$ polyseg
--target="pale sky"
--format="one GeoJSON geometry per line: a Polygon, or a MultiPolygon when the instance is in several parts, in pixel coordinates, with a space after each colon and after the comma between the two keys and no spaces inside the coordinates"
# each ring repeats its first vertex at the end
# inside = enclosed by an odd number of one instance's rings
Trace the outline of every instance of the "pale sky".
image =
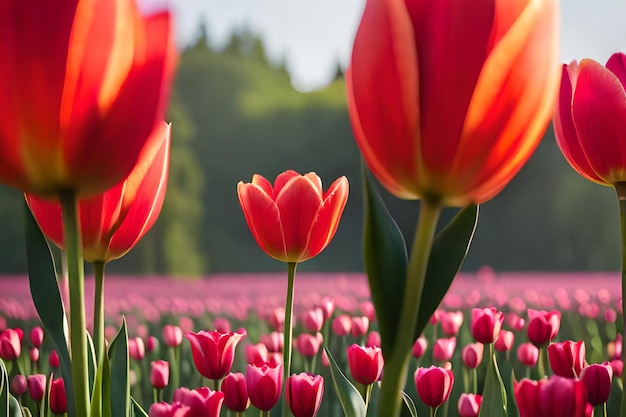
{"type": "MultiPolygon", "coordinates": [[[[353,40],[365,2],[364,0],[173,0],[177,18],[177,33],[181,43],[187,42],[197,34],[198,23],[203,19],[206,23],[211,43],[221,47],[235,28],[247,28],[260,36],[271,59],[278,61],[285,58],[295,88],[305,91],[323,87],[333,78],[338,60],[344,68],[348,63],[353,40]]],[[[562,0],[561,5],[561,60],[566,63],[573,59],[592,58],[604,63],[613,52],[626,52],[626,0],[562,0]]]]}

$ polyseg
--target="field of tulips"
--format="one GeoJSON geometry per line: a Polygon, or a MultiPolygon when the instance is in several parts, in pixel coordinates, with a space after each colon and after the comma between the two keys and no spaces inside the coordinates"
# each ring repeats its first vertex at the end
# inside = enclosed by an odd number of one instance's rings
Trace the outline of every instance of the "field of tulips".
{"type": "MultiPolygon", "coordinates": [[[[489,352],[479,341],[491,335],[496,321],[496,355],[509,397],[509,416],[518,416],[512,386],[527,376],[537,380],[543,375],[559,375],[570,379],[548,379],[555,384],[554,392],[564,392],[556,383],[586,384],[587,399],[601,412],[608,395],[607,415],[618,413],[621,387],[619,378],[609,379],[622,374],[621,339],[617,334],[622,318],[618,275],[609,273],[582,273],[560,274],[522,273],[496,274],[487,268],[475,274],[460,274],[423,334],[415,343],[406,392],[414,400],[419,416],[429,415],[429,407],[438,408],[438,417],[477,416],[482,392],[489,352]],[[500,331],[497,324],[499,312],[504,316],[500,331]]],[[[132,395],[147,410],[155,401],[201,397],[202,407],[210,407],[214,389],[225,392],[221,415],[258,415],[260,409],[281,416],[280,385],[271,382],[283,377],[272,369],[281,366],[283,309],[286,280],[282,274],[252,275],[218,275],[199,281],[176,281],[161,277],[108,277],[106,289],[106,334],[109,341],[116,333],[123,315],[128,326],[132,395]]],[[[322,274],[302,273],[297,277],[294,308],[295,324],[292,374],[297,374],[285,386],[289,404],[298,404],[304,409],[294,412],[295,417],[311,415],[317,406],[319,416],[343,416],[333,385],[328,360],[320,347],[327,347],[345,375],[374,403],[378,389],[363,389],[381,376],[380,335],[364,274],[322,274]]],[[[46,381],[58,372],[58,358],[40,327],[25,277],[4,277],[0,284],[0,356],[10,368],[12,393],[31,406],[45,399],[46,381]]],[[[49,386],[48,407],[58,412],[65,406],[56,385],[49,386]]],[[[514,389],[527,406],[536,402],[527,380],[514,389]]],[[[560,410],[564,398],[555,396],[544,401],[554,401],[553,410],[560,410]]],[[[149,415],[174,415],[170,408],[159,414],[155,406],[149,415]]],[[[87,294],[93,289],[93,280],[86,280],[87,294]]]]}

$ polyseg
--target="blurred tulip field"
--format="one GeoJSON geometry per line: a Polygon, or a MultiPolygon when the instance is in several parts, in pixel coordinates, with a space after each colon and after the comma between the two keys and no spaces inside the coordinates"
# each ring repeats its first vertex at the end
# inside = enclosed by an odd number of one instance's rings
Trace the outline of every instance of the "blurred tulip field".
{"type": "MultiPolygon", "coordinates": [[[[623,326],[618,274],[608,273],[570,273],[566,274],[516,273],[496,274],[487,266],[474,274],[460,273],[415,347],[406,391],[416,404],[419,416],[428,415],[429,410],[417,393],[413,374],[417,368],[434,365],[451,368],[454,378],[450,398],[437,412],[439,417],[472,415],[472,406],[466,394],[483,385],[488,352],[475,342],[471,328],[473,308],[494,307],[504,313],[504,322],[496,348],[496,355],[509,397],[509,416],[518,416],[513,397],[513,380],[560,373],[558,355],[541,354],[529,341],[538,326],[529,325],[538,312],[559,312],[558,332],[552,340],[554,347],[565,341],[585,342],[560,359],[572,362],[575,371],[592,364],[609,363],[614,373],[608,404],[608,415],[615,415],[619,409],[622,341],[616,330],[623,326]]],[[[202,376],[194,364],[190,334],[216,330],[244,336],[235,345],[235,356],[231,371],[245,374],[247,363],[281,363],[283,307],[286,279],[282,274],[224,274],[197,281],[172,280],[165,277],[141,277],[109,276],[106,288],[106,336],[109,341],[116,334],[123,316],[128,326],[132,395],[147,410],[157,397],[170,402],[176,388],[215,387],[215,382],[202,376]],[[158,359],[169,363],[169,373],[160,371],[158,359]],[[155,391],[154,386],[164,386],[163,390],[155,391]]],[[[311,372],[324,378],[324,394],[318,416],[343,416],[333,385],[327,359],[321,348],[326,346],[347,377],[354,381],[346,353],[351,345],[379,346],[378,327],[365,276],[361,274],[331,274],[301,273],[296,279],[294,350],[292,373],[311,372]]],[[[0,281],[0,356],[27,375],[58,373],[58,360],[51,351],[52,341],[44,334],[42,343],[36,327],[40,326],[25,277],[13,276],[0,281]],[[11,335],[14,328],[20,336],[19,357],[11,361],[11,335]]],[[[220,415],[256,416],[259,412],[252,404],[241,415],[228,410],[228,394],[220,415]]],[[[87,295],[93,290],[93,279],[86,279],[87,295]]],[[[21,400],[28,405],[32,400],[28,393],[22,393],[21,400]]],[[[271,415],[280,416],[280,400],[271,415]]],[[[91,321],[91,306],[87,305],[87,323],[91,321]]],[[[370,401],[377,401],[375,387],[370,401]]]]}

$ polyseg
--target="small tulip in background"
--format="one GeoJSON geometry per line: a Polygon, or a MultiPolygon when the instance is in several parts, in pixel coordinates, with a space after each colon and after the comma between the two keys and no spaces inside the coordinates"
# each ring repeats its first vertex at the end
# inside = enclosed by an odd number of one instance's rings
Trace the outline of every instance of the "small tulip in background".
{"type": "Polygon", "coordinates": [[[56,415],[62,415],[67,412],[67,404],[65,388],[65,384],[63,378],[58,378],[53,380],[50,384],[49,399],[49,406],[51,411],[56,415]]]}
{"type": "Polygon", "coordinates": [[[459,417],[478,417],[482,400],[482,396],[477,394],[467,393],[462,393],[459,398],[457,406],[459,417]]]}
{"type": "Polygon", "coordinates": [[[431,408],[431,416],[437,415],[435,411],[447,401],[451,393],[454,381],[454,373],[450,370],[434,366],[427,368],[418,368],[415,374],[415,383],[418,394],[423,403],[431,408]]]}
{"type": "Polygon", "coordinates": [[[497,338],[504,320],[504,316],[503,313],[494,308],[486,308],[480,309],[476,308],[472,310],[472,316],[471,327],[472,335],[477,342],[485,344],[489,344],[494,343],[497,338]]]}
{"type": "Polygon", "coordinates": [[[216,389],[219,389],[219,381],[225,377],[231,370],[235,354],[235,350],[238,344],[246,335],[246,331],[242,329],[237,332],[223,333],[216,331],[201,331],[197,333],[189,332],[185,335],[190,342],[194,363],[199,373],[206,378],[213,380],[216,385],[216,389]]]}
{"type": "Polygon", "coordinates": [[[221,389],[224,394],[224,403],[225,407],[234,412],[240,413],[246,410],[250,404],[246,382],[246,376],[241,373],[231,373],[226,376],[222,382],[221,389]]]}
{"type": "Polygon", "coordinates": [[[164,388],[168,385],[169,379],[169,362],[163,360],[151,361],[150,382],[155,391],[155,402],[161,401],[161,393],[164,388]]]}

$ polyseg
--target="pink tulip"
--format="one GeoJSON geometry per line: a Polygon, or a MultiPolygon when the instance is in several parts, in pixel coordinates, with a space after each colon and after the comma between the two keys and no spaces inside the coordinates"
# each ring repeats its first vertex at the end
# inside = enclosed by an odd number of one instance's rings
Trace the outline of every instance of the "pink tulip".
{"type": "Polygon", "coordinates": [[[448,312],[442,312],[439,317],[439,319],[442,329],[443,333],[447,336],[456,336],[459,330],[463,323],[464,316],[462,311],[452,311],[448,312]]]}
{"type": "Polygon", "coordinates": [[[308,373],[301,373],[290,376],[287,381],[285,389],[286,400],[294,417],[315,417],[321,404],[324,390],[324,380],[321,376],[308,373]]]}
{"type": "Polygon", "coordinates": [[[29,336],[32,345],[37,348],[40,348],[43,342],[44,336],[44,331],[42,327],[38,326],[32,328],[29,336]]]}
{"type": "Polygon", "coordinates": [[[151,362],[150,382],[153,387],[158,390],[164,389],[168,385],[169,377],[169,362],[162,360],[157,360],[151,362]]]}
{"type": "Polygon", "coordinates": [[[383,369],[383,358],[381,348],[372,348],[364,347],[354,344],[347,348],[347,356],[350,373],[355,381],[364,385],[369,385],[377,381],[383,369]]]}
{"type": "Polygon", "coordinates": [[[311,357],[316,356],[319,351],[323,341],[323,336],[319,332],[313,335],[306,333],[301,334],[297,337],[296,342],[296,347],[300,354],[305,357],[311,357]]]}
{"type": "Polygon", "coordinates": [[[539,350],[534,344],[530,343],[523,343],[519,345],[517,352],[517,357],[520,363],[526,366],[530,367],[534,367],[537,363],[539,354],[539,350]]]}
{"type": "Polygon", "coordinates": [[[424,335],[420,335],[416,340],[413,346],[412,353],[413,357],[418,358],[418,359],[422,357],[425,352],[427,348],[428,343],[426,337],[425,339],[424,335]]]}
{"type": "Polygon", "coordinates": [[[224,394],[224,405],[230,410],[237,412],[243,412],[248,408],[250,403],[248,395],[248,391],[246,383],[246,376],[242,373],[231,373],[226,376],[222,382],[221,389],[224,394]]]}
{"type": "Polygon", "coordinates": [[[506,330],[501,330],[496,341],[494,346],[497,351],[504,352],[510,351],[512,349],[514,342],[514,333],[510,331],[506,330]]]}
{"type": "Polygon", "coordinates": [[[532,381],[528,379],[523,379],[514,385],[514,394],[519,411],[521,417],[586,417],[586,396],[584,383],[581,381],[554,375],[548,379],[543,379],[539,381],[532,381]]]}
{"type": "Polygon", "coordinates": [[[21,340],[19,333],[17,329],[6,329],[0,333],[0,357],[6,361],[12,361],[18,358],[21,354],[22,349],[21,340]]]}
{"type": "Polygon", "coordinates": [[[306,329],[312,332],[320,332],[324,323],[324,311],[320,308],[314,308],[314,309],[307,311],[304,318],[304,322],[306,329]]]}
{"type": "Polygon", "coordinates": [[[547,311],[539,311],[531,309],[528,309],[529,322],[527,332],[529,341],[539,347],[545,346],[555,337],[559,330],[560,326],[561,313],[557,310],[547,311]]]}
{"type": "Polygon", "coordinates": [[[283,378],[282,373],[282,364],[278,364],[277,366],[273,367],[266,365],[259,367],[248,365],[246,375],[246,381],[250,400],[253,406],[262,411],[269,411],[275,406],[279,399],[281,394],[283,378]]]}
{"type": "Polygon", "coordinates": [[[455,336],[450,338],[441,338],[435,341],[433,348],[433,357],[435,361],[442,362],[449,361],[453,356],[456,345],[456,340],[455,336]]]}
{"type": "Polygon", "coordinates": [[[170,347],[175,347],[179,346],[182,342],[183,338],[183,332],[181,328],[177,326],[171,325],[165,325],[163,329],[162,334],[165,344],[170,347]]]}
{"type": "Polygon", "coordinates": [[[246,332],[243,328],[238,332],[222,333],[215,331],[208,332],[202,331],[197,333],[189,332],[185,334],[191,345],[193,359],[197,370],[206,378],[214,380],[219,380],[226,376],[230,371],[234,360],[235,350],[238,343],[246,336],[246,332]]]}
{"type": "Polygon", "coordinates": [[[30,375],[27,379],[27,383],[29,395],[32,399],[36,401],[36,402],[41,401],[46,391],[46,375],[40,374],[36,374],[34,375],[30,375]]]}
{"type": "Polygon", "coordinates": [[[331,326],[333,331],[337,336],[342,337],[350,334],[352,326],[352,319],[347,315],[343,314],[336,317],[333,321],[331,326]]]}
{"type": "Polygon", "coordinates": [[[593,364],[588,366],[583,369],[580,375],[580,378],[586,386],[587,400],[591,405],[596,406],[607,402],[611,391],[613,369],[607,361],[601,364],[593,364]]]}
{"type": "Polygon", "coordinates": [[[189,407],[188,414],[180,414],[183,416],[196,417],[194,416],[211,417],[219,417],[224,397],[224,393],[219,391],[214,391],[207,387],[203,387],[192,390],[185,388],[179,388],[174,391],[174,403],[179,402],[181,405],[189,407]]]}
{"type": "Polygon", "coordinates": [[[454,376],[453,371],[434,366],[427,368],[418,368],[415,374],[415,383],[418,394],[423,403],[432,408],[437,408],[447,401],[451,393],[454,380],[454,376]]]}
{"type": "Polygon", "coordinates": [[[585,365],[585,355],[586,351],[584,341],[574,342],[570,340],[562,342],[548,344],[548,356],[550,365],[554,373],[557,375],[568,378],[577,378],[585,365]]]}
{"type": "Polygon", "coordinates": [[[459,417],[478,417],[482,400],[482,396],[477,394],[469,393],[462,393],[459,398],[457,406],[458,410],[459,417]]]}
{"type": "Polygon", "coordinates": [[[477,342],[485,344],[490,344],[495,342],[499,333],[504,320],[504,316],[503,313],[495,308],[474,308],[472,311],[471,329],[472,335],[477,342]]]}
{"type": "Polygon", "coordinates": [[[478,367],[482,361],[484,349],[484,345],[481,343],[472,343],[467,345],[463,348],[461,356],[463,364],[470,369],[474,369],[478,367]]]}
{"type": "Polygon", "coordinates": [[[369,322],[370,322],[369,318],[365,316],[359,317],[352,317],[351,333],[353,337],[358,338],[362,337],[367,334],[369,327],[369,322]]]}

